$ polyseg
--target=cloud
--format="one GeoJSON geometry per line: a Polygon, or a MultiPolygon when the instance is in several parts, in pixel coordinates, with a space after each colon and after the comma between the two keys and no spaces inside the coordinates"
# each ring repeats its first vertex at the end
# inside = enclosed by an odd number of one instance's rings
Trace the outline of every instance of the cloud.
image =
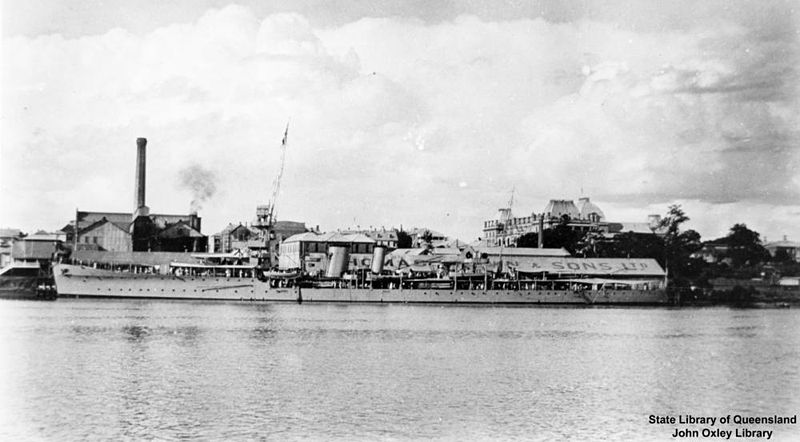
{"type": "MultiPolygon", "coordinates": [[[[585,79],[579,91],[561,98],[551,105],[539,109],[524,122],[530,142],[525,158],[517,164],[540,162],[550,183],[560,177],[576,176],[594,189],[597,196],[610,200],[654,201],[661,202],[687,198],[710,202],[759,201],[786,204],[797,200],[800,192],[796,179],[800,164],[796,143],[798,139],[798,120],[789,109],[797,109],[796,78],[797,50],[784,48],[780,58],[774,41],[760,42],[745,29],[725,29],[716,34],[709,31],[688,42],[683,35],[658,35],[659,44],[673,48],[683,45],[684,49],[655,63],[634,68],[624,61],[607,62],[584,69],[585,79]],[[743,58],[738,51],[750,54],[743,58]]],[[[657,44],[642,37],[634,53],[657,44]]]]}
{"type": "MultiPolygon", "coordinates": [[[[426,225],[470,240],[516,185],[518,213],[537,211],[550,198],[577,198],[581,188],[626,216],[639,209],[642,217],[658,205],[680,200],[709,205],[758,203],[764,225],[772,212],[786,214],[800,195],[797,95],[798,36],[730,17],[687,28],[672,26],[644,31],[586,18],[556,23],[538,19],[491,20],[468,15],[433,23],[411,18],[363,18],[340,26],[320,27],[296,12],[261,16],[243,6],[207,11],[194,22],[168,25],[140,34],[121,29],[74,39],[53,35],[5,39],[3,47],[2,195],[4,224],[62,226],[75,210],[132,210],[134,138],[148,137],[148,206],[161,213],[186,211],[187,194],[176,182],[177,173],[191,163],[215,171],[217,192],[203,203],[204,225],[210,230],[253,217],[255,205],[265,203],[278,170],[280,140],[287,120],[291,120],[286,170],[278,210],[281,216],[330,229],[352,225],[426,225]]],[[[789,227],[769,222],[773,229],[789,227]]]]}

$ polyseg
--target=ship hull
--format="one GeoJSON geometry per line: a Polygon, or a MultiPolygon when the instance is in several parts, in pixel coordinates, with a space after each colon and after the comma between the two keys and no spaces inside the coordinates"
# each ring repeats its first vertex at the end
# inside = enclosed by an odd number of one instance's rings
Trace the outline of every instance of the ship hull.
{"type": "Polygon", "coordinates": [[[464,304],[551,305],[556,304],[577,305],[669,305],[667,294],[661,290],[623,290],[595,291],[545,290],[460,290],[390,289],[302,288],[301,294],[302,302],[380,303],[415,303],[448,304],[453,303],[464,304]]]}
{"type": "Polygon", "coordinates": [[[138,298],[204,300],[229,300],[233,301],[248,300],[297,302],[299,297],[298,288],[287,288],[273,287],[267,282],[252,278],[198,277],[152,274],[135,274],[96,269],[75,265],[57,264],[53,271],[58,296],[77,297],[138,298]]]}
{"type": "Polygon", "coordinates": [[[547,305],[665,305],[670,303],[664,290],[617,290],[595,291],[547,290],[476,290],[336,288],[276,287],[268,282],[253,278],[180,277],[172,275],[135,274],[114,272],[72,265],[58,264],[54,269],[56,288],[59,296],[86,297],[249,301],[328,303],[397,303],[547,305]]]}

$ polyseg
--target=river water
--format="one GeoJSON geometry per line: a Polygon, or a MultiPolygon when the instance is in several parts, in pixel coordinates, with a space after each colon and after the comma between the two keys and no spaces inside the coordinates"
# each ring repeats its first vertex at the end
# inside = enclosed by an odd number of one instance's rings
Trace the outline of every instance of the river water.
{"type": "MultiPolygon", "coordinates": [[[[648,424],[649,415],[800,415],[800,311],[793,309],[768,310],[631,308],[503,308],[452,306],[270,304],[61,299],[54,302],[0,301],[0,440],[172,439],[369,440],[554,440],[671,440],[675,428],[688,426],[648,424]]],[[[771,440],[798,440],[800,425],[749,425],[753,428],[774,430],[771,440]]]]}

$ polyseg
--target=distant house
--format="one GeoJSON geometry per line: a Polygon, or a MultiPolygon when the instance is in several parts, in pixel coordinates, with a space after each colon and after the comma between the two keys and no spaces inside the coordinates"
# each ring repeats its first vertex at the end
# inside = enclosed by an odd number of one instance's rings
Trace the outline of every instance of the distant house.
{"type": "Polygon", "coordinates": [[[406,231],[412,242],[412,247],[421,247],[427,245],[435,246],[433,244],[438,244],[449,241],[449,239],[445,234],[426,228],[412,228],[406,231]]]}
{"type": "Polygon", "coordinates": [[[783,254],[794,261],[800,261],[800,243],[793,241],[789,241],[785,235],[781,241],[767,242],[764,247],[774,259],[779,254],[783,254]]]}
{"type": "Polygon", "coordinates": [[[376,246],[383,246],[392,249],[398,248],[398,234],[396,229],[388,229],[382,228],[380,229],[350,230],[343,231],[342,234],[362,234],[374,240],[376,246]]]}
{"type": "MultiPolygon", "coordinates": [[[[233,224],[229,224],[221,231],[213,235],[212,234],[213,248],[208,250],[219,253],[227,253],[246,248],[254,242],[258,240],[260,234],[259,230],[244,225],[240,223],[237,225],[233,224]]],[[[263,243],[263,240],[259,242],[263,243]]]]}
{"type": "Polygon", "coordinates": [[[11,252],[12,254],[12,245],[15,239],[23,238],[24,234],[21,230],[17,229],[4,228],[0,230],[0,267],[4,267],[12,261],[11,252]]]}
{"type": "Polygon", "coordinates": [[[710,241],[703,244],[700,250],[692,254],[692,258],[699,258],[707,263],[730,262],[730,259],[726,257],[730,248],[726,243],[717,241],[710,241]]]}
{"type": "MultiPolygon", "coordinates": [[[[266,230],[263,230],[257,227],[240,224],[230,224],[224,229],[213,236],[213,252],[228,253],[237,250],[249,250],[253,252],[266,252],[267,246],[266,230]]],[[[271,241],[279,244],[288,238],[298,234],[304,233],[308,230],[303,222],[287,221],[276,221],[272,226],[270,231],[272,235],[271,241]]]]}

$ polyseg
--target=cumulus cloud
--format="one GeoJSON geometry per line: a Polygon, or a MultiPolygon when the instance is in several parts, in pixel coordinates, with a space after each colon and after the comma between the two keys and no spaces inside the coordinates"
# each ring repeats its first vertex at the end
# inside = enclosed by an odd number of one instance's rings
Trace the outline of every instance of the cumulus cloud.
{"type": "MultiPolygon", "coordinates": [[[[555,103],[530,116],[525,123],[531,140],[528,153],[538,158],[545,157],[547,169],[564,175],[572,171],[594,186],[597,196],[604,199],[667,202],[681,197],[710,202],[758,201],[785,204],[796,201],[800,193],[795,180],[800,162],[795,143],[798,139],[798,119],[789,110],[797,108],[794,66],[798,63],[797,51],[779,54],[774,43],[755,40],[746,29],[725,30],[716,34],[708,31],[691,42],[683,36],[658,36],[661,44],[671,47],[687,46],[660,65],[642,66],[634,70],[623,62],[607,62],[584,70],[585,80],[579,92],[561,98],[555,103]],[[545,154],[561,148],[568,150],[590,167],[575,168],[562,157],[545,154]],[[742,58],[740,50],[752,55],[742,58]]],[[[655,47],[655,42],[643,41],[646,47],[655,47]]]]}
{"type": "MultiPolygon", "coordinates": [[[[139,34],[120,29],[74,39],[53,35],[7,38],[3,45],[2,199],[4,223],[60,226],[70,218],[71,210],[132,210],[134,139],[148,137],[148,204],[155,212],[185,212],[185,197],[173,177],[190,163],[215,171],[217,191],[203,203],[204,226],[211,230],[254,216],[255,205],[266,202],[278,165],[283,127],[291,117],[290,142],[279,210],[281,216],[328,228],[356,225],[425,225],[470,239],[479,234],[481,224],[517,187],[517,213],[538,211],[549,198],[577,198],[582,187],[596,200],[618,208],[620,216],[640,216],[676,201],[693,202],[706,213],[719,213],[708,208],[758,203],[760,215],[751,219],[777,231],[790,226],[769,221],[773,213],[791,213],[800,195],[797,95],[798,33],[763,29],[765,24],[722,19],[688,28],[674,27],[644,31],[586,19],[556,23],[539,19],[491,20],[468,15],[433,23],[407,18],[366,18],[323,29],[297,13],[259,15],[243,6],[208,11],[193,22],[165,26],[139,34]]],[[[696,214],[698,225],[716,228],[696,214]]]]}

